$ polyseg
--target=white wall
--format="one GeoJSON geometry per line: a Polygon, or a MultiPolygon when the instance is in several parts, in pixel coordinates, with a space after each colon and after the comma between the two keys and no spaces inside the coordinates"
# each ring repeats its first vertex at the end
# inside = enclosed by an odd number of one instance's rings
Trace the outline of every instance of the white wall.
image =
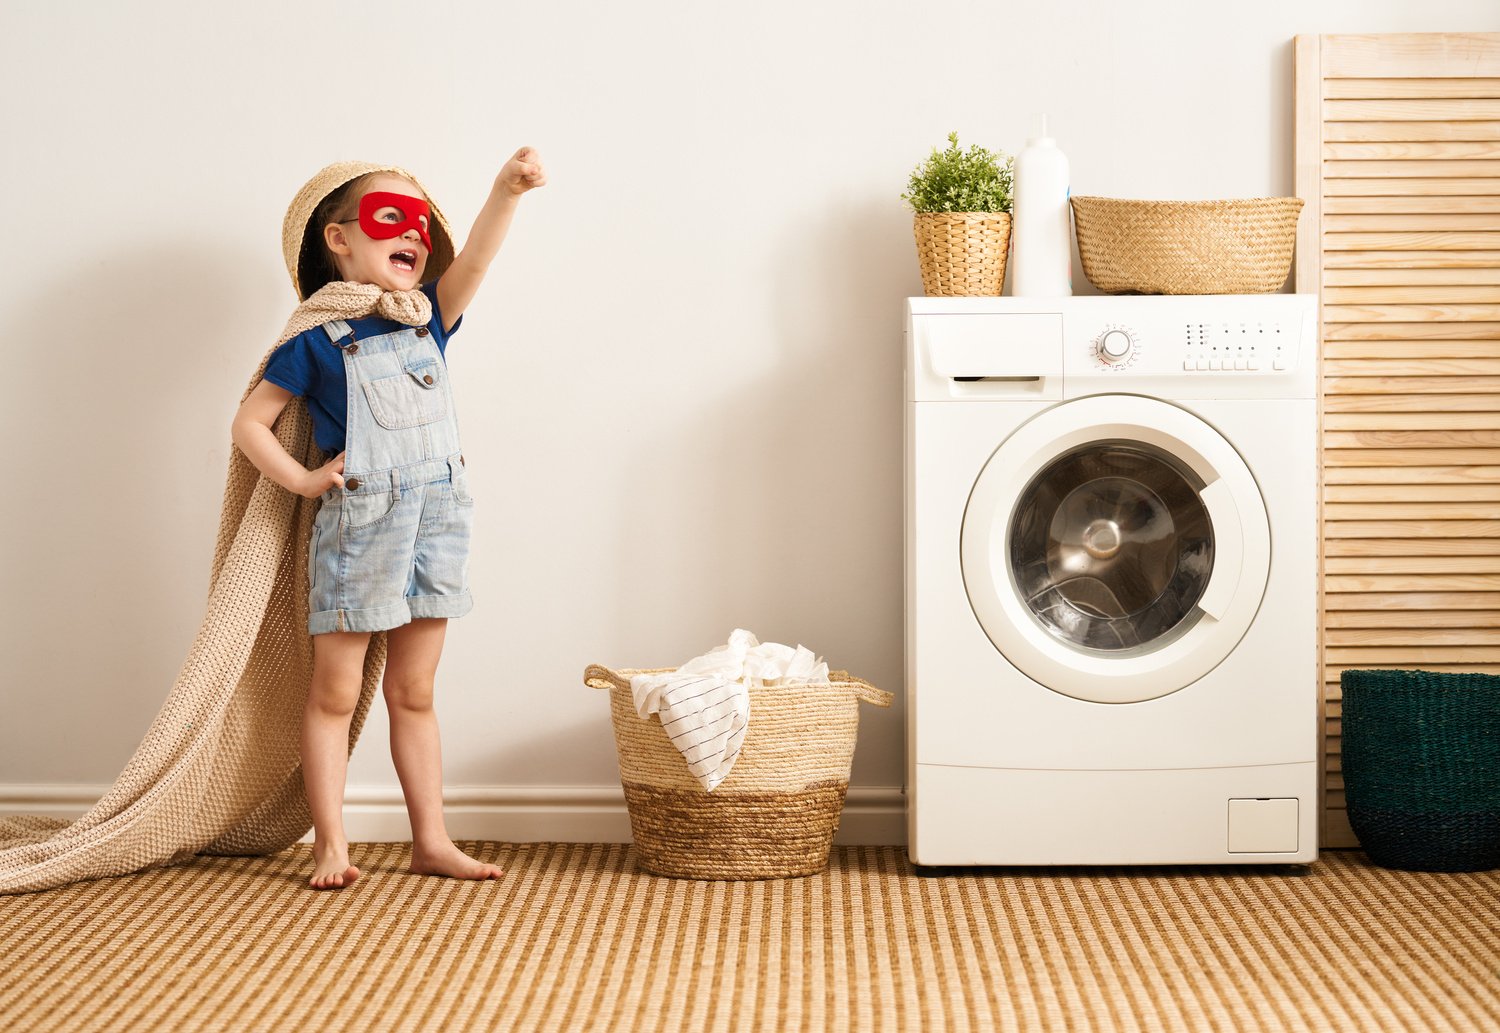
{"type": "MultiPolygon", "coordinates": [[[[172,682],[201,617],[235,404],[293,304],[279,253],[280,218],[294,191],[321,164],[349,156],[396,162],[417,170],[458,228],[470,224],[501,161],[524,142],[542,150],[552,181],[524,209],[449,355],[480,512],[472,568],[476,610],[451,626],[438,686],[448,784],[508,789],[618,784],[605,700],[579,683],[584,664],[671,665],[719,643],[734,626],[813,648],[884,687],[901,690],[901,298],[921,291],[908,214],[898,200],[910,168],[947,134],[1014,152],[1044,111],[1072,161],[1074,193],[1187,198],[1291,193],[1292,36],[1316,32],[1497,30],[1495,0],[1269,0],[1255,5],[1157,3],[765,2],[733,7],[675,0],[626,5],[438,3],[415,34],[412,5],[384,3],[218,5],[162,0],[134,4],[4,5],[0,17],[8,58],[0,63],[6,396],[0,415],[8,490],[0,521],[6,591],[0,614],[0,803],[41,785],[95,792],[120,770],[172,682]]],[[[903,779],[900,706],[866,714],[853,776],[857,787],[898,787],[903,779]]],[[[350,783],[390,801],[396,784],[378,711],[351,766],[350,783]]]]}

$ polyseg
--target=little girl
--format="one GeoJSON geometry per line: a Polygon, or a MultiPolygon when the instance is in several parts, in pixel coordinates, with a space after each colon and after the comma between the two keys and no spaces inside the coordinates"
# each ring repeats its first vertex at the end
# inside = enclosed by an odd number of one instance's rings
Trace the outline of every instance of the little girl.
{"type": "Polygon", "coordinates": [[[394,167],[345,162],[322,170],[295,198],[284,225],[284,245],[294,287],[315,324],[275,350],[233,421],[233,441],[266,477],[309,499],[322,497],[309,548],[309,631],[313,638],[313,672],[302,724],[301,761],[315,836],[313,888],[340,888],[361,874],[350,860],[341,816],[351,719],[359,699],[365,653],[373,632],[388,631],[383,691],[388,705],[393,760],[403,789],[412,828],[412,872],[475,879],[497,878],[501,870],[462,854],[446,832],[442,809],[439,734],[431,701],[447,620],[471,609],[466,570],[472,509],[443,351],[506,235],[520,196],[546,182],[539,154],[523,147],[502,168],[462,250],[456,256],[446,221],[414,177],[394,167]],[[297,395],[305,399],[324,464],[310,471],[288,453],[271,429],[285,405],[297,395]]]}

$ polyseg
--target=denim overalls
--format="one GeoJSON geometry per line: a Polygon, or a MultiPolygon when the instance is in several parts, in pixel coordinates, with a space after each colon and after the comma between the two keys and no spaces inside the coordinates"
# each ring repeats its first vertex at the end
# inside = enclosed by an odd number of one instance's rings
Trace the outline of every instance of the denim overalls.
{"type": "Polygon", "coordinates": [[[313,635],[338,631],[375,632],[403,625],[413,618],[460,617],[472,608],[466,570],[473,511],[445,363],[427,327],[410,327],[356,341],[348,323],[336,319],[321,328],[342,352],[348,386],[344,486],[324,493],[310,543],[309,632],[313,635]]]}

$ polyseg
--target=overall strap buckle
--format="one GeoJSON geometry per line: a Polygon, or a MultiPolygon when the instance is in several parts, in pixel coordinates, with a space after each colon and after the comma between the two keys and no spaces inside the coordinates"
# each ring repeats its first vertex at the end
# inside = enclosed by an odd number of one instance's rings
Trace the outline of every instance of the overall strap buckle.
{"type": "Polygon", "coordinates": [[[352,343],[354,337],[352,329],[348,322],[340,319],[335,319],[322,325],[322,328],[334,345],[341,348],[345,345],[340,343],[343,338],[348,337],[350,341],[344,343],[352,343]]]}

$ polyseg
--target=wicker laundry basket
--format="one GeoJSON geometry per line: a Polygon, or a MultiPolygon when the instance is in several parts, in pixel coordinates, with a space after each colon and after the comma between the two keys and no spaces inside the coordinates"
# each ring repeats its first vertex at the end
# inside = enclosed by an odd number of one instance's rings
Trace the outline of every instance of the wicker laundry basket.
{"type": "Polygon", "coordinates": [[[608,690],[621,774],[638,859],[643,868],[656,875],[703,880],[751,880],[812,875],[825,869],[847,789],[861,701],[888,708],[893,696],[844,671],[830,671],[830,683],[751,689],[751,718],[740,754],[727,778],[710,794],[691,774],[681,753],[671,744],[656,715],[643,720],[636,711],[630,686],[631,675],[659,671],[615,670],[593,664],[583,672],[586,686],[608,690]]]}
{"type": "Polygon", "coordinates": [[[1297,197],[1194,201],[1152,201],[1080,196],[1072,198],[1075,232],[1083,271],[1093,285],[1105,293],[1194,294],[1271,293],[1280,289],[1288,276],[1294,251],[1296,227],[1303,200],[1297,197]]]}
{"type": "Polygon", "coordinates": [[[1370,860],[1384,867],[1428,871],[1470,871],[1500,868],[1500,676],[1479,673],[1408,670],[1346,670],[1342,672],[1342,766],[1349,821],[1370,860]]]}

